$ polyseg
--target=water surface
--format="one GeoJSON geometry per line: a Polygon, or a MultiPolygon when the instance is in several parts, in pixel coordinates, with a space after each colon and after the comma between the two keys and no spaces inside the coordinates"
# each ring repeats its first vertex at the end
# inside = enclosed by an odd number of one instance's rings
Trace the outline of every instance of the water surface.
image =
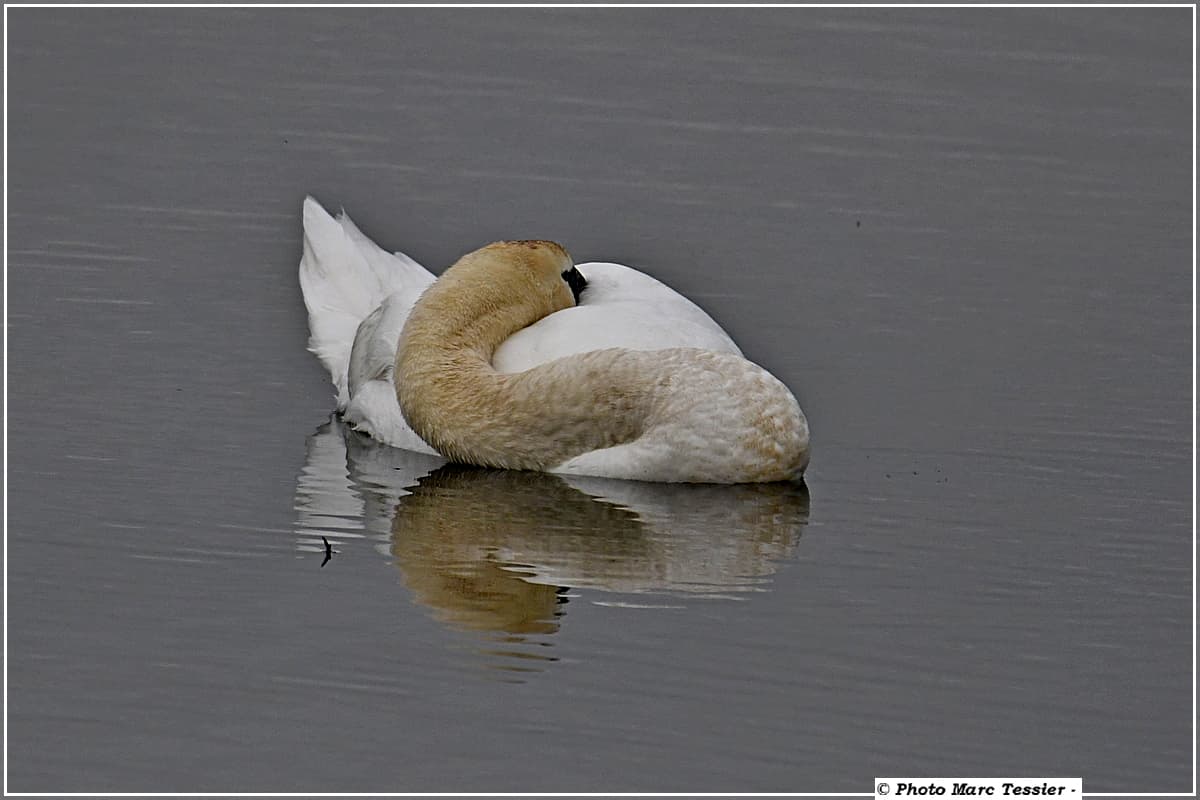
{"type": "Polygon", "coordinates": [[[1191,23],[1188,9],[360,10],[8,10],[8,788],[13,791],[869,791],[872,775],[1082,775],[1089,791],[1187,791],[1191,772],[1191,23]],[[370,446],[328,421],[332,390],[310,354],[296,275],[304,194],[349,210],[367,233],[438,271],[463,252],[496,238],[557,238],[578,258],[639,265],[696,300],[797,394],[811,421],[815,446],[807,487],[645,487],[453,468],[370,446]],[[322,568],[323,535],[340,551],[322,568]]]}

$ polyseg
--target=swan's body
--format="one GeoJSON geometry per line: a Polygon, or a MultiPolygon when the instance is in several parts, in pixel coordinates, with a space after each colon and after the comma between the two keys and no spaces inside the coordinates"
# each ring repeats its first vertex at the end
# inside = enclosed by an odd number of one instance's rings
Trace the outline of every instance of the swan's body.
{"type": "Polygon", "coordinates": [[[338,391],[338,408],[349,423],[387,444],[482,465],[630,479],[730,483],[799,478],[808,460],[808,425],[795,399],[781,382],[744,358],[729,336],[698,306],[652,278],[623,265],[596,263],[578,265],[588,284],[576,306],[565,283],[542,262],[543,284],[522,282],[531,264],[512,266],[526,258],[571,268],[569,257],[553,242],[492,247],[467,255],[439,280],[406,256],[383,252],[342,214],[335,221],[310,197],[304,207],[305,247],[299,271],[312,329],[309,346],[329,370],[338,391]]]}

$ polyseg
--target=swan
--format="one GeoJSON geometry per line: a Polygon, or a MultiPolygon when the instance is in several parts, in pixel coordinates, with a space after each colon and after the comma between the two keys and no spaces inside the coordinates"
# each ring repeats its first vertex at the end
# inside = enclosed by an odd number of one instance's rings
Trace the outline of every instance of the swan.
{"type": "Polygon", "coordinates": [[[617,263],[574,264],[564,249],[552,242],[499,242],[466,255],[438,279],[406,255],[384,251],[361,232],[344,212],[334,219],[310,196],[303,205],[304,243],[299,275],[310,324],[309,348],[329,371],[337,392],[337,408],[347,423],[385,444],[480,465],[590,476],[666,482],[739,483],[797,479],[808,465],[807,420],[789,389],[767,371],[747,360],[730,337],[698,306],[649,276],[617,263]]]}

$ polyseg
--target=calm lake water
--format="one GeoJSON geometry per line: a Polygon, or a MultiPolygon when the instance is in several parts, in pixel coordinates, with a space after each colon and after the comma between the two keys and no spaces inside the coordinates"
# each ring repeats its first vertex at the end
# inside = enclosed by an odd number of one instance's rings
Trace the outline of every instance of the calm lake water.
{"type": "Polygon", "coordinates": [[[873,775],[1081,776],[1088,791],[1189,792],[1192,774],[1192,11],[1180,9],[370,10],[8,10],[8,307],[7,756],[9,791],[871,791],[873,775]],[[815,451],[806,487],[664,487],[460,469],[368,444],[329,420],[332,387],[311,354],[297,277],[304,194],[347,209],[369,235],[439,271],[465,251],[497,238],[557,238],[579,259],[638,265],[700,302],[757,361],[793,387],[812,424],[815,451]],[[340,551],[322,568],[322,534],[340,551]]]}

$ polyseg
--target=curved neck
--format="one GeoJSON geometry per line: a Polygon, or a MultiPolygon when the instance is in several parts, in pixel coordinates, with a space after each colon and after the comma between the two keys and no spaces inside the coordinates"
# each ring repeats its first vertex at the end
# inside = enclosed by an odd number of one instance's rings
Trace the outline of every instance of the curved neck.
{"type": "Polygon", "coordinates": [[[546,470],[582,453],[631,440],[639,435],[645,420],[648,398],[628,357],[644,355],[616,348],[562,358],[518,374],[499,374],[490,363],[495,350],[508,336],[539,318],[511,307],[497,307],[491,314],[481,315],[478,309],[456,301],[454,309],[443,308],[442,298],[437,295],[418,304],[404,329],[397,350],[394,377],[396,396],[407,423],[429,444],[449,459],[500,468],[546,470]]]}
{"type": "Polygon", "coordinates": [[[465,257],[425,291],[412,309],[402,332],[401,346],[408,342],[415,353],[472,348],[489,362],[497,347],[511,335],[554,311],[536,292],[503,291],[501,287],[476,278],[482,267],[472,260],[474,254],[465,257]]]}

